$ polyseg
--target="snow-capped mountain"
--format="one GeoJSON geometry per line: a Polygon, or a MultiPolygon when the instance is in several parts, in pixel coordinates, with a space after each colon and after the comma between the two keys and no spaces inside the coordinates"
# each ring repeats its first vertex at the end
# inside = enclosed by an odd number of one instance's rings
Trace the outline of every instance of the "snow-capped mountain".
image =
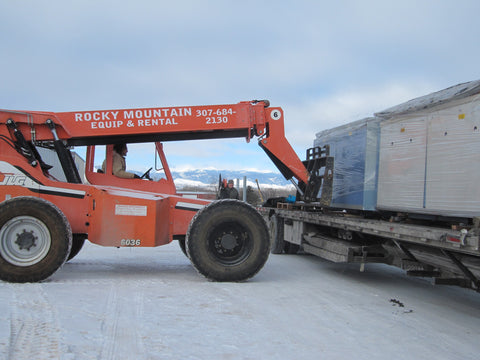
{"type": "MultiPolygon", "coordinates": [[[[214,187],[218,186],[219,176],[223,179],[232,179],[236,182],[239,179],[239,186],[242,187],[244,177],[246,176],[248,186],[256,187],[256,181],[257,179],[261,187],[278,188],[288,188],[293,187],[291,183],[284,178],[280,173],[256,171],[257,170],[229,170],[207,169],[188,169],[184,170],[180,169],[172,169],[171,172],[177,187],[195,186],[200,187],[214,187]]],[[[156,176],[152,173],[152,177],[156,176]]]]}

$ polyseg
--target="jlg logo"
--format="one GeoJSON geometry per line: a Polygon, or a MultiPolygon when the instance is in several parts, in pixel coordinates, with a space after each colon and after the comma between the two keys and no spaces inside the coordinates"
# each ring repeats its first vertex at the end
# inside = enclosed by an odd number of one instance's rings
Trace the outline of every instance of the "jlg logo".
{"type": "Polygon", "coordinates": [[[25,175],[18,175],[0,174],[0,185],[11,185],[24,186],[27,178],[25,175]]]}

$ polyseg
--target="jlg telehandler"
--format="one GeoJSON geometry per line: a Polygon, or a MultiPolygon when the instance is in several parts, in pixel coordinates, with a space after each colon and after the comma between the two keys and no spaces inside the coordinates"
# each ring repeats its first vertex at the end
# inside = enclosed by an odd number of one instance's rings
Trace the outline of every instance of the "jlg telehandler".
{"type": "Polygon", "coordinates": [[[309,173],[284,136],[284,116],[281,108],[270,108],[268,101],[251,101],[227,105],[195,106],[67,112],[49,112],[0,110],[0,279],[12,282],[33,282],[47,279],[68,260],[77,254],[86,239],[97,245],[120,247],[153,247],[179,240],[195,268],[207,278],[218,281],[243,281],[255,275],[267,260],[270,249],[268,229],[261,215],[252,206],[236,200],[210,201],[183,197],[177,193],[163,152],[162,141],[244,137],[248,140],[259,136],[259,143],[287,179],[291,179],[302,193],[318,191],[318,186],[309,187],[309,173]],[[133,143],[154,142],[167,178],[157,181],[118,178],[112,174],[112,159],[113,143],[133,143]],[[49,172],[50,166],[40,156],[39,147],[54,149],[67,181],[58,181],[49,172]],[[88,146],[85,172],[86,182],[82,181],[69,149],[73,146],[88,146]],[[106,145],[106,171],[100,174],[94,170],[95,145],[106,145]]]}

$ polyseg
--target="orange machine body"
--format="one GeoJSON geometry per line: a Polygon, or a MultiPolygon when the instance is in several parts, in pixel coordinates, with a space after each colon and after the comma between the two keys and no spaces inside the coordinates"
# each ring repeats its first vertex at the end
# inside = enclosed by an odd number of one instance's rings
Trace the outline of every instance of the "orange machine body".
{"type": "MultiPolygon", "coordinates": [[[[0,195],[3,200],[21,196],[33,196],[42,198],[56,205],[64,213],[70,224],[73,233],[88,234],[89,241],[96,244],[107,246],[157,246],[169,243],[177,236],[185,235],[189,223],[196,211],[209,202],[205,200],[185,198],[175,194],[164,194],[103,185],[95,185],[75,184],[60,182],[45,176],[39,167],[28,169],[23,162],[18,163],[12,160],[8,163],[2,160],[0,164],[0,195]]],[[[140,180],[130,181],[148,184],[152,182],[140,180]]]]}
{"type": "Polygon", "coordinates": [[[259,137],[259,143],[288,179],[294,177],[300,182],[308,183],[308,172],[284,136],[283,113],[282,108],[268,108],[267,101],[254,101],[228,105],[196,106],[68,112],[44,112],[0,110],[0,201],[21,196],[33,196],[40,197],[56,205],[65,215],[74,233],[87,235],[90,242],[106,246],[156,246],[168,243],[177,237],[185,236],[189,224],[196,211],[209,202],[198,198],[186,198],[177,193],[162,147],[163,141],[240,137],[245,137],[248,142],[254,136],[259,137]],[[112,143],[154,142],[167,178],[159,181],[148,181],[137,179],[120,179],[111,173],[112,143]],[[35,150],[36,146],[54,146],[57,152],[64,146],[67,159],[70,145],[88,145],[85,174],[88,183],[81,183],[75,173],[65,182],[59,181],[51,176],[35,150]],[[104,174],[97,173],[94,168],[95,145],[107,145],[106,170],[104,174]]]}

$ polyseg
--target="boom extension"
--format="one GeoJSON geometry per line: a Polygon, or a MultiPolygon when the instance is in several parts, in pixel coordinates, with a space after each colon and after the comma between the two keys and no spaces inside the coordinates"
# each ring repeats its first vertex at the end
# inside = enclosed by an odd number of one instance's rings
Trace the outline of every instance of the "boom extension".
{"type": "MultiPolygon", "coordinates": [[[[298,184],[309,184],[310,174],[285,137],[283,110],[278,107],[270,108],[267,100],[255,100],[226,105],[217,105],[130,109],[66,112],[34,112],[0,111],[0,124],[9,124],[13,121],[16,125],[14,130],[17,140],[20,134],[24,139],[23,143],[38,141],[52,141],[59,146],[61,141],[68,145],[102,145],[123,142],[133,143],[138,142],[158,142],[183,140],[245,137],[247,142],[255,136],[259,137],[259,144],[287,180],[296,179],[298,184]]],[[[27,156],[28,161],[32,162],[32,158],[27,156]]]]}

